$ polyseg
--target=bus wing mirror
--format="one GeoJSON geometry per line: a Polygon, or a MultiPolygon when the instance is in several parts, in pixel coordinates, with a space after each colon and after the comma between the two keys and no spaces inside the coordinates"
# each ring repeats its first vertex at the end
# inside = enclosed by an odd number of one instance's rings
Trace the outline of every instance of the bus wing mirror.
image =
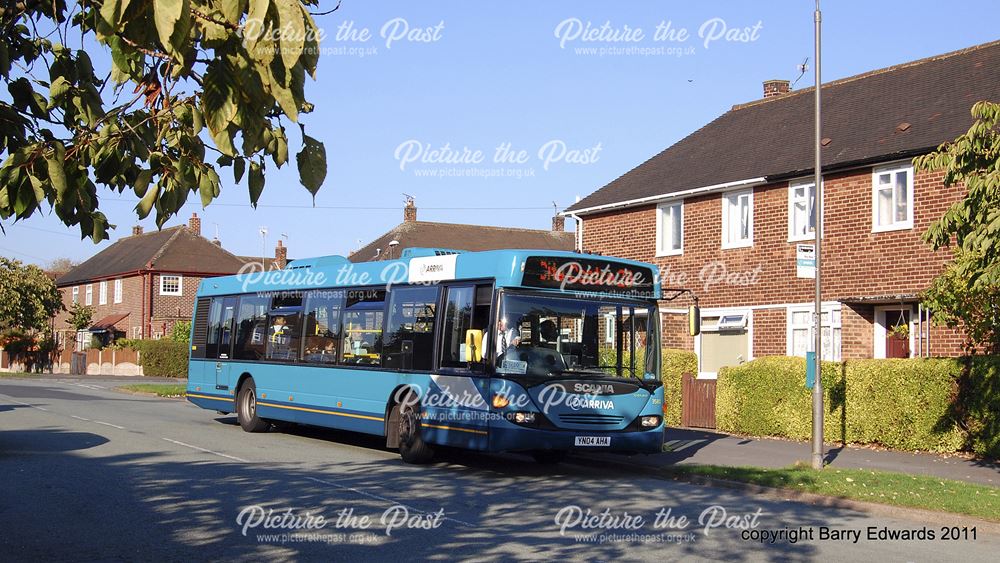
{"type": "Polygon", "coordinates": [[[701,316],[700,307],[696,305],[690,305],[688,313],[689,334],[692,336],[698,336],[701,331],[701,316]]]}
{"type": "Polygon", "coordinates": [[[483,330],[471,329],[466,331],[465,344],[465,362],[480,362],[482,359],[482,350],[483,330]]]}

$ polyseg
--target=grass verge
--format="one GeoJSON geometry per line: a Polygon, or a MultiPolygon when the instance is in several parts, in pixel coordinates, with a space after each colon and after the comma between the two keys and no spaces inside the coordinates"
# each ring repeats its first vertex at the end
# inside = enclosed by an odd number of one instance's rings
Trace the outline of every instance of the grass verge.
{"type": "Polygon", "coordinates": [[[666,468],[667,473],[681,478],[699,476],[854,500],[967,515],[1000,522],[1000,488],[926,476],[873,470],[824,468],[820,473],[802,464],[784,468],[732,467],[705,465],[680,465],[666,468]]]}
{"type": "Polygon", "coordinates": [[[143,394],[149,394],[161,397],[175,398],[184,397],[186,389],[185,385],[173,384],[133,384],[116,387],[117,389],[132,393],[143,394]]]}
{"type": "Polygon", "coordinates": [[[29,373],[23,372],[0,372],[0,378],[30,378],[39,376],[40,374],[29,373]]]}

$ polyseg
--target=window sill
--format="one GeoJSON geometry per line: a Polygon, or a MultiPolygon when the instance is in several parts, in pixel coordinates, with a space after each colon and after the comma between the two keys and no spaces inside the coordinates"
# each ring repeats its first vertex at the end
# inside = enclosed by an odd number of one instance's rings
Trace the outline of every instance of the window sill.
{"type": "Polygon", "coordinates": [[[683,248],[678,250],[664,251],[656,251],[655,257],[682,256],[683,254],[683,248]]]}
{"type": "Polygon", "coordinates": [[[724,250],[731,249],[750,248],[754,245],[752,239],[748,241],[744,241],[737,243],[723,243],[721,247],[724,250]]]}
{"type": "Polygon", "coordinates": [[[787,242],[791,243],[794,242],[815,242],[815,238],[816,238],[814,234],[810,233],[811,234],[805,235],[789,236],[787,242]]]}
{"type": "Polygon", "coordinates": [[[896,223],[891,225],[887,225],[883,226],[873,225],[872,232],[874,233],[889,232],[907,230],[912,230],[913,226],[912,221],[908,221],[901,223],[896,223]]]}
{"type": "Polygon", "coordinates": [[[182,292],[162,292],[162,291],[158,293],[161,296],[182,296],[182,292]]]}

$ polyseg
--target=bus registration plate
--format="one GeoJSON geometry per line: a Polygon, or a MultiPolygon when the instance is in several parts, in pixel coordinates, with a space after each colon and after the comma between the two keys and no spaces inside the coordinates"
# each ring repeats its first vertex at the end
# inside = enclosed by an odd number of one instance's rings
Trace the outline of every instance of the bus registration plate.
{"type": "Polygon", "coordinates": [[[575,436],[575,446],[602,447],[606,447],[610,446],[610,436],[575,436]]]}

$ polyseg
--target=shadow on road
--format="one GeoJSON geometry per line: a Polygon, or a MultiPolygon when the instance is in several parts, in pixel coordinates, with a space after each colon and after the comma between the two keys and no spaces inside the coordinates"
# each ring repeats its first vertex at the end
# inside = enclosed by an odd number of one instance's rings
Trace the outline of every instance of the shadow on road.
{"type": "MultiPolygon", "coordinates": [[[[807,543],[766,545],[740,540],[738,531],[718,529],[705,536],[697,524],[699,514],[709,506],[720,505],[736,515],[762,508],[761,527],[829,525],[829,509],[824,517],[811,506],[760,500],[734,492],[646,478],[619,468],[538,465],[523,457],[447,451],[431,466],[408,466],[394,456],[362,461],[340,461],[345,446],[384,451],[378,438],[309,427],[296,427],[285,440],[306,440],[311,451],[330,454],[328,462],[234,463],[206,456],[206,460],[188,461],[169,451],[122,451],[95,434],[48,429],[0,432],[0,471],[5,477],[0,488],[6,506],[0,509],[0,549],[14,559],[59,558],[88,559],[241,559],[256,556],[334,560],[437,559],[469,558],[538,560],[580,558],[591,560],[635,559],[638,549],[658,558],[703,557],[740,561],[764,557],[806,561],[817,557],[816,547],[807,543]],[[590,535],[594,530],[571,530],[561,536],[554,519],[560,509],[570,505],[597,511],[640,513],[648,518],[643,534],[680,532],[652,529],[652,518],[661,507],[692,519],[696,542],[653,546],[640,541],[581,542],[575,535],[590,535]],[[323,515],[330,521],[344,508],[372,518],[371,541],[283,542],[257,536],[286,530],[249,529],[244,536],[236,515],[253,504],[280,513],[286,509],[323,515]],[[387,536],[378,521],[383,512],[398,501],[415,514],[429,514],[443,508],[447,519],[437,530],[397,529],[387,536]]],[[[232,441],[249,453],[273,441],[232,428],[232,441]]],[[[329,523],[320,534],[355,533],[358,529],[338,529],[329,523]]],[[[858,514],[838,512],[836,525],[845,526],[858,514]]],[[[233,417],[220,417],[217,422],[231,426],[233,417]]]]}

